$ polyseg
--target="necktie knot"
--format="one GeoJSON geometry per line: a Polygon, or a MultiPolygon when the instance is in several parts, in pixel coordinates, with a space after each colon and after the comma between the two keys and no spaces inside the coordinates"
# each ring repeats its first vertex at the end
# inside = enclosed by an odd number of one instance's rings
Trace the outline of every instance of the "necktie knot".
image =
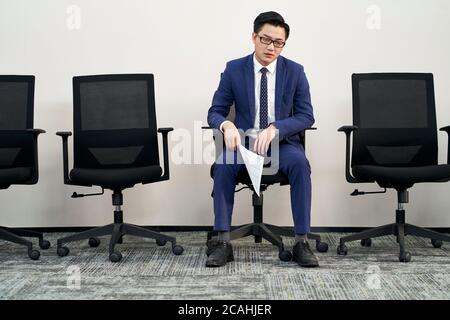
{"type": "Polygon", "coordinates": [[[268,71],[268,69],[264,67],[260,69],[260,71],[264,76],[268,71]]]}

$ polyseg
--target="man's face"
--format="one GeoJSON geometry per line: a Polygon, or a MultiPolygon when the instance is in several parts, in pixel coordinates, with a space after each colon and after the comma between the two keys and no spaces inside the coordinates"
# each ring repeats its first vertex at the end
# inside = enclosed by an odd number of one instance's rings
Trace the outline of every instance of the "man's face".
{"type": "Polygon", "coordinates": [[[264,24],[261,30],[257,33],[252,32],[252,39],[255,46],[255,54],[256,58],[261,65],[266,66],[277,59],[282,52],[286,34],[284,28],[280,26],[277,27],[269,24],[264,24]]]}

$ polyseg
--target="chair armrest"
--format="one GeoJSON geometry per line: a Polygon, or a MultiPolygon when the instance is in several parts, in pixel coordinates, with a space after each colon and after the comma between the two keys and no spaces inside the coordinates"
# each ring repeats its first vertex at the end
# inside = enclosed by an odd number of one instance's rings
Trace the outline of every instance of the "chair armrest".
{"type": "Polygon", "coordinates": [[[68,131],[60,131],[56,132],[56,136],[57,135],[62,137],[67,136],[67,137],[72,135],[72,132],[68,131]]]}
{"type": "Polygon", "coordinates": [[[351,126],[343,126],[338,129],[338,132],[344,132],[346,136],[346,151],[345,170],[346,180],[350,183],[355,183],[364,182],[357,179],[351,175],[350,167],[350,163],[351,153],[350,146],[351,144],[350,139],[352,132],[357,131],[358,127],[353,125],[351,126]]]}
{"type": "Polygon", "coordinates": [[[42,129],[38,129],[36,128],[34,129],[26,129],[27,132],[31,133],[36,136],[38,136],[40,134],[46,133],[46,131],[42,129]]]}
{"type": "Polygon", "coordinates": [[[216,156],[217,158],[226,147],[225,141],[224,138],[224,133],[219,129],[214,128],[209,126],[202,126],[202,129],[205,130],[212,130],[213,134],[213,139],[215,150],[216,156]]]}
{"type": "Polygon", "coordinates": [[[447,159],[447,164],[450,164],[450,126],[446,126],[439,129],[441,131],[445,131],[447,133],[449,141],[448,139],[447,159]]]}
{"type": "Polygon", "coordinates": [[[46,133],[46,131],[42,129],[24,129],[22,130],[0,130],[0,134],[4,133],[5,134],[18,134],[29,133],[36,137],[40,134],[45,133],[46,133]]]}
{"type": "Polygon", "coordinates": [[[46,133],[46,131],[42,129],[26,129],[25,131],[33,136],[34,141],[33,146],[33,150],[35,157],[35,163],[36,169],[38,166],[38,154],[37,141],[39,134],[40,134],[46,133]]]}
{"type": "Polygon", "coordinates": [[[39,169],[38,152],[38,138],[39,134],[45,133],[46,131],[42,129],[38,129],[36,128],[34,129],[26,129],[25,131],[33,136],[33,144],[34,164],[34,170],[32,178],[27,182],[33,184],[34,184],[38,182],[39,178],[39,172],[38,167],[39,169]]]}
{"type": "Polygon", "coordinates": [[[167,127],[163,128],[158,128],[158,132],[161,133],[167,133],[174,130],[174,128],[170,127],[167,127]]]}
{"type": "Polygon", "coordinates": [[[73,185],[69,177],[68,164],[68,137],[72,135],[72,132],[66,131],[60,131],[55,133],[62,138],[63,154],[63,175],[64,183],[69,185],[73,185]]]}
{"type": "Polygon", "coordinates": [[[168,144],[168,134],[169,132],[174,130],[175,129],[171,127],[167,127],[165,128],[159,128],[157,131],[162,134],[163,144],[163,154],[164,168],[164,172],[159,181],[162,181],[169,180],[170,176],[169,165],[168,144]]]}
{"type": "MultiPolygon", "coordinates": [[[[316,127],[312,127],[310,128],[306,128],[300,132],[299,133],[300,140],[303,146],[305,147],[305,145],[306,131],[311,130],[317,130],[317,128],[316,127]]],[[[214,128],[207,126],[202,126],[202,129],[207,130],[213,130],[214,128]]],[[[216,129],[215,131],[214,129],[214,133],[218,132],[222,133],[221,131],[216,129]]],[[[216,134],[214,134],[214,137],[216,137],[216,134]]]]}
{"type": "Polygon", "coordinates": [[[358,127],[353,125],[346,125],[348,126],[343,126],[338,129],[338,132],[346,132],[344,133],[349,134],[354,131],[358,129],[358,127]]]}
{"type": "Polygon", "coordinates": [[[317,130],[317,128],[315,127],[309,127],[311,128],[306,128],[299,133],[299,135],[301,143],[303,146],[305,150],[306,153],[306,131],[311,130],[317,130]]]}
{"type": "Polygon", "coordinates": [[[202,126],[201,129],[204,130],[211,130],[213,131],[213,135],[214,139],[218,136],[218,134],[222,136],[223,136],[223,132],[218,129],[208,126],[202,126]]]}

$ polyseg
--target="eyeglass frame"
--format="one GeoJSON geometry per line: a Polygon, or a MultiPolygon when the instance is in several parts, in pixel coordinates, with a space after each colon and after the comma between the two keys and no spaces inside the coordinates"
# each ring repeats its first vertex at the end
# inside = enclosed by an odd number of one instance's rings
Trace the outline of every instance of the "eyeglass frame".
{"type": "Polygon", "coordinates": [[[261,43],[265,45],[270,46],[272,44],[273,44],[275,48],[283,48],[286,44],[286,42],[285,41],[277,40],[273,40],[270,38],[265,36],[261,36],[258,34],[255,35],[258,37],[259,37],[261,43]],[[268,43],[264,43],[262,40],[262,38],[267,39],[271,42],[268,43]],[[282,46],[279,46],[275,45],[275,42],[281,42],[282,44],[282,46]]]}

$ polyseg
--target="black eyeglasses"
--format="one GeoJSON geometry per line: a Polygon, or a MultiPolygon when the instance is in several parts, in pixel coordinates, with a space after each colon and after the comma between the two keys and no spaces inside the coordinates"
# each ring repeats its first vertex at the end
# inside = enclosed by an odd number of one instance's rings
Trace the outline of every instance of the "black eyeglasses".
{"type": "Polygon", "coordinates": [[[279,48],[281,48],[285,46],[285,42],[280,40],[273,40],[267,37],[263,36],[257,35],[259,38],[261,43],[265,45],[269,45],[273,43],[274,47],[279,48]]]}

